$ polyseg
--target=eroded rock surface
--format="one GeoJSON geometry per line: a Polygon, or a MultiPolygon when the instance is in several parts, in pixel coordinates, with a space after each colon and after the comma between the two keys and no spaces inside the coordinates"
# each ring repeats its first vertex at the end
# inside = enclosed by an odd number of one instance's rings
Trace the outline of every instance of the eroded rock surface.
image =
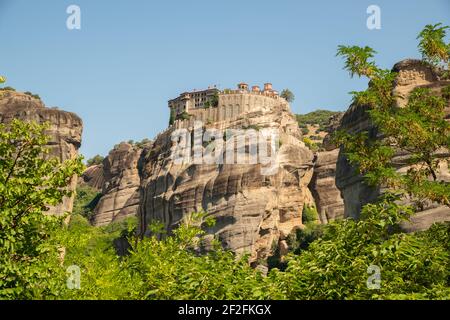
{"type": "Polygon", "coordinates": [[[339,149],[333,149],[335,150],[318,152],[315,159],[313,176],[309,187],[313,195],[321,223],[325,224],[333,220],[344,218],[344,206],[340,191],[336,186],[335,182],[336,164],[339,152],[339,149]]]}
{"type": "Polygon", "coordinates": [[[103,164],[98,164],[100,165],[93,165],[87,168],[83,173],[80,180],[79,179],[79,184],[82,185],[84,184],[89,186],[100,191],[102,190],[103,185],[105,181],[103,166],[103,164]]]}
{"type": "Polygon", "coordinates": [[[86,183],[94,187],[99,185],[100,181],[102,182],[101,189],[102,196],[94,210],[93,224],[99,226],[130,216],[136,215],[138,209],[140,196],[138,188],[140,184],[140,179],[138,167],[140,157],[143,149],[128,143],[123,142],[110,151],[109,155],[104,159],[102,164],[88,168],[84,175],[86,183]]]}
{"type": "Polygon", "coordinates": [[[263,175],[261,164],[209,164],[175,163],[170,157],[172,145],[171,134],[175,128],[169,128],[155,139],[154,146],[146,156],[143,162],[143,179],[141,184],[140,221],[140,234],[148,234],[148,225],[155,221],[163,222],[167,230],[171,230],[179,225],[190,213],[205,210],[216,219],[216,225],[207,231],[212,235],[216,235],[226,247],[238,253],[247,252],[251,254],[251,261],[256,263],[261,259],[265,259],[270,255],[274,245],[285,244],[286,237],[297,228],[302,226],[302,212],[304,204],[313,202],[312,195],[307,187],[312,176],[313,154],[301,141],[301,133],[287,103],[281,103],[277,106],[246,112],[234,118],[206,125],[206,127],[219,129],[260,127],[258,129],[271,128],[279,130],[281,145],[275,160],[275,173],[271,175],[263,175]]]}

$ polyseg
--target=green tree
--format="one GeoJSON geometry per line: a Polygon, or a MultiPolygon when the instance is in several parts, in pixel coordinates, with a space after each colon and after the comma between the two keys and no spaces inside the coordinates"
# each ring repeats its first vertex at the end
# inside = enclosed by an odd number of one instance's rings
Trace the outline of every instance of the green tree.
{"type": "Polygon", "coordinates": [[[442,26],[442,22],[434,25],[426,25],[424,29],[420,33],[417,38],[420,39],[419,46],[419,50],[424,60],[433,64],[436,65],[442,64],[447,65],[447,72],[450,67],[450,43],[445,43],[446,31],[450,27],[446,26],[442,26]]]}
{"type": "MultiPolygon", "coordinates": [[[[416,89],[410,94],[407,106],[398,109],[393,91],[396,74],[388,70],[380,69],[372,60],[375,51],[369,47],[339,46],[337,53],[345,58],[345,66],[351,76],[366,76],[371,81],[367,90],[353,93],[353,103],[368,107],[367,113],[377,132],[362,132],[357,134],[338,131],[335,139],[342,147],[348,159],[365,178],[368,184],[387,187],[385,192],[376,203],[364,205],[359,220],[348,219],[333,222],[323,228],[317,240],[307,243],[306,250],[300,250],[298,256],[291,256],[288,260],[288,265],[284,273],[273,271],[273,277],[278,278],[279,290],[290,299],[450,299],[450,224],[436,224],[427,231],[409,234],[401,233],[400,223],[407,220],[423,202],[434,201],[448,206],[450,188],[447,182],[439,180],[439,150],[449,150],[450,128],[445,119],[444,109],[447,104],[446,98],[425,88],[416,89]],[[392,163],[392,157],[398,151],[409,154],[407,162],[411,167],[405,174],[399,174],[392,163]],[[382,282],[376,291],[367,287],[368,269],[372,265],[380,269],[382,282]],[[411,205],[400,205],[405,194],[417,201],[411,205]]],[[[444,97],[447,89],[442,90],[444,97]]]]}
{"type": "Polygon", "coordinates": [[[99,165],[103,163],[104,157],[98,154],[93,157],[87,160],[86,163],[88,167],[95,165],[99,165]]]}
{"type": "Polygon", "coordinates": [[[49,207],[59,204],[65,196],[73,194],[67,187],[74,175],[81,174],[83,166],[80,158],[68,160],[62,163],[49,155],[49,149],[45,147],[49,140],[44,132],[48,126],[34,123],[27,123],[16,119],[8,124],[0,124],[0,278],[0,297],[23,298],[31,294],[36,298],[40,297],[48,286],[43,286],[43,282],[47,281],[51,282],[51,268],[58,259],[58,246],[50,244],[49,240],[52,232],[61,225],[62,218],[45,214],[49,207]]]}
{"type": "Polygon", "coordinates": [[[280,96],[290,103],[292,103],[295,99],[295,95],[289,89],[285,89],[281,92],[280,96]]]}
{"type": "Polygon", "coordinates": [[[369,107],[367,112],[373,125],[382,139],[378,139],[367,131],[356,134],[340,131],[336,132],[336,142],[344,147],[344,151],[350,163],[354,165],[370,185],[382,186],[393,189],[416,200],[419,206],[426,201],[431,201],[450,206],[450,186],[448,182],[438,179],[442,158],[438,156],[441,149],[450,149],[450,123],[445,120],[445,109],[448,102],[445,98],[427,88],[417,88],[410,94],[407,104],[403,109],[396,106],[396,97],[393,92],[396,74],[390,70],[380,69],[373,61],[369,61],[373,56],[374,51],[367,47],[363,48],[340,46],[337,54],[345,58],[345,66],[351,75],[365,76],[369,78],[370,82],[368,89],[360,92],[353,92],[353,103],[369,107]],[[398,173],[391,159],[399,152],[403,152],[409,155],[406,161],[410,168],[405,174],[398,173]]]}
{"type": "Polygon", "coordinates": [[[364,206],[359,221],[348,219],[332,222],[321,230],[318,240],[309,243],[309,239],[304,237],[300,239],[303,250],[299,250],[299,255],[289,257],[285,273],[273,270],[272,274],[279,291],[289,299],[450,299],[449,269],[450,265],[450,224],[442,225],[435,225],[427,231],[414,234],[406,234],[399,232],[398,224],[408,218],[413,211],[410,207],[397,204],[399,198],[394,195],[386,195],[377,203],[364,206]],[[381,282],[379,288],[374,290],[367,286],[370,274],[368,270],[373,265],[381,271],[381,282]]]}

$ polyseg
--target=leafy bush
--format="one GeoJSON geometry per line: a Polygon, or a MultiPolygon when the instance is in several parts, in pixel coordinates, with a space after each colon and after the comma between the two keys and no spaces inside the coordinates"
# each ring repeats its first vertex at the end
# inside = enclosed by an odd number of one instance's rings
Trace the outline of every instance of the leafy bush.
{"type": "Polygon", "coordinates": [[[367,205],[363,208],[361,221],[349,219],[333,222],[325,227],[322,235],[318,240],[311,243],[306,251],[302,251],[300,256],[291,256],[285,274],[278,274],[281,278],[280,285],[286,288],[284,291],[289,299],[367,299],[392,298],[401,293],[405,298],[419,296],[423,298],[449,298],[449,258],[448,243],[450,236],[448,225],[437,225],[427,231],[416,234],[408,234],[398,233],[398,223],[411,214],[411,209],[395,204],[395,197],[386,197],[378,203],[367,205]],[[382,282],[378,290],[372,290],[367,287],[368,269],[370,265],[377,265],[381,270],[382,282]]]}
{"type": "Polygon", "coordinates": [[[135,146],[139,147],[140,148],[144,148],[144,147],[149,145],[151,144],[151,140],[147,138],[145,138],[138,142],[135,142],[135,146]]]}
{"type": "Polygon", "coordinates": [[[302,215],[302,223],[305,224],[309,222],[313,222],[318,221],[318,212],[315,206],[311,205],[312,206],[308,205],[305,204],[303,208],[302,215]]]}
{"type": "Polygon", "coordinates": [[[34,94],[28,91],[24,92],[24,94],[28,95],[36,99],[41,100],[40,96],[38,94],[34,94]]]}
{"type": "Polygon", "coordinates": [[[185,111],[183,111],[183,112],[179,114],[176,116],[176,120],[186,120],[190,119],[191,115],[190,115],[185,111]]]}
{"type": "Polygon", "coordinates": [[[289,236],[288,241],[289,246],[294,254],[301,254],[301,251],[307,249],[311,243],[318,239],[322,236],[325,225],[314,223],[309,222],[305,223],[305,227],[302,229],[297,229],[294,233],[289,236]]]}
{"type": "Polygon", "coordinates": [[[74,200],[73,209],[72,213],[76,215],[80,215],[84,217],[89,220],[93,217],[95,208],[102,194],[95,189],[87,185],[78,186],[76,190],[76,195],[74,200]]]}
{"type": "Polygon", "coordinates": [[[314,152],[318,150],[319,149],[316,143],[314,143],[311,139],[307,137],[303,137],[302,141],[304,142],[306,146],[314,152]]]}
{"type": "Polygon", "coordinates": [[[104,157],[98,154],[93,157],[89,159],[88,159],[86,163],[88,167],[91,166],[95,165],[99,165],[103,163],[104,157]]]}

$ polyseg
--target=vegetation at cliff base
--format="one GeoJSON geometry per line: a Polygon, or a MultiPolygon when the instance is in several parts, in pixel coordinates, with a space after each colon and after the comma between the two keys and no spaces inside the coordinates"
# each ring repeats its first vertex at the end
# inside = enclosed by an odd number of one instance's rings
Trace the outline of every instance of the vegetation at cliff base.
{"type": "MultiPolygon", "coordinates": [[[[74,213],[69,222],[66,215],[47,215],[49,207],[61,203],[63,197],[73,195],[67,187],[74,175],[80,175],[84,167],[80,158],[60,162],[52,157],[47,147],[46,126],[14,120],[9,124],[0,124],[0,299],[450,299],[450,223],[436,223],[429,230],[405,234],[400,226],[430,202],[449,206],[450,184],[440,179],[441,160],[439,151],[450,149],[450,126],[444,119],[444,109],[448,102],[448,86],[434,92],[424,88],[413,90],[404,108],[398,108],[393,89],[395,73],[381,69],[371,60],[375,51],[368,47],[340,46],[338,51],[351,75],[365,76],[370,79],[369,89],[353,93],[355,103],[367,107],[367,113],[376,131],[355,133],[338,131],[335,137],[351,163],[369,184],[386,187],[377,201],[363,206],[359,219],[343,219],[319,226],[316,207],[304,206],[304,228],[289,236],[291,252],[277,264],[273,263],[267,273],[251,267],[248,255],[236,255],[222,247],[221,243],[204,231],[214,225],[214,221],[205,211],[186,215],[177,229],[167,233],[162,222],[153,222],[146,230],[146,237],[137,236],[138,222],[133,217],[96,228],[88,222],[89,214],[83,210],[91,207],[95,192],[90,189],[79,189],[74,213]],[[400,176],[392,163],[394,154],[400,150],[410,155],[406,158],[410,168],[400,176]]],[[[434,62],[444,66],[448,61],[439,49],[446,30],[437,25],[428,27],[419,37],[425,60],[442,59],[434,62]]]]}
{"type": "Polygon", "coordinates": [[[74,203],[72,214],[75,215],[80,215],[90,221],[93,216],[95,207],[100,199],[102,193],[94,188],[87,185],[81,185],[76,188],[74,203]]]}
{"type": "Polygon", "coordinates": [[[71,192],[67,187],[74,175],[81,174],[83,167],[80,158],[68,160],[62,163],[57,159],[51,156],[50,151],[46,146],[48,138],[44,133],[48,126],[14,120],[9,124],[0,124],[0,297],[44,298],[48,287],[52,281],[52,273],[57,267],[61,247],[50,236],[61,226],[64,217],[60,217],[46,214],[50,206],[58,205],[65,196],[70,196],[71,192]]]}

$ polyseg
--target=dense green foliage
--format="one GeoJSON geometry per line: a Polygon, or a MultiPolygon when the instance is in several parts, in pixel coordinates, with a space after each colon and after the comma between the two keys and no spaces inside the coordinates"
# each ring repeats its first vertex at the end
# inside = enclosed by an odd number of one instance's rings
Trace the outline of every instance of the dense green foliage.
{"type": "Polygon", "coordinates": [[[398,233],[398,223],[409,216],[412,212],[410,208],[397,205],[394,197],[388,196],[376,204],[369,204],[364,207],[361,221],[350,219],[331,223],[325,226],[319,239],[309,244],[306,250],[300,250],[300,254],[289,257],[287,269],[282,273],[278,273],[280,289],[286,298],[295,299],[336,299],[403,298],[407,299],[420,298],[450,298],[450,259],[449,255],[450,233],[450,225],[436,225],[427,231],[415,234],[398,233]],[[369,275],[368,268],[372,265],[380,267],[381,281],[379,289],[369,289],[367,285],[369,275]]]}
{"type": "Polygon", "coordinates": [[[315,206],[306,205],[303,207],[302,216],[302,223],[305,224],[309,222],[313,222],[318,221],[318,214],[317,210],[315,206]]]}
{"type": "Polygon", "coordinates": [[[450,61],[450,43],[445,43],[446,32],[449,28],[448,26],[444,26],[440,23],[433,25],[427,25],[421,32],[417,38],[420,39],[419,46],[419,50],[424,60],[436,66],[444,66],[444,68],[446,64],[447,69],[444,77],[449,77],[450,61]]]}
{"type": "Polygon", "coordinates": [[[176,115],[175,119],[178,120],[186,120],[190,119],[191,115],[185,111],[183,111],[183,112],[177,115],[176,115]]]}
{"type": "Polygon", "coordinates": [[[51,244],[50,234],[63,222],[60,218],[43,214],[51,206],[59,204],[64,196],[70,196],[71,192],[66,187],[74,175],[82,172],[83,166],[80,158],[68,160],[63,163],[49,155],[49,149],[45,147],[49,138],[43,133],[47,126],[34,123],[27,123],[14,119],[10,124],[0,124],[0,277],[0,296],[13,297],[40,297],[46,287],[41,284],[51,273],[51,269],[46,266],[48,259],[55,261],[58,257],[58,251],[59,247],[51,244]]]}
{"type": "MultiPolygon", "coordinates": [[[[249,265],[247,256],[237,257],[206,236],[205,227],[211,227],[214,221],[205,213],[194,213],[186,217],[171,234],[165,234],[162,222],[149,226],[149,236],[142,239],[135,236],[136,219],[131,218],[103,227],[93,227],[81,214],[73,214],[69,226],[63,223],[63,218],[45,215],[48,206],[58,204],[64,196],[71,193],[65,188],[73,175],[82,173],[81,158],[60,164],[57,160],[46,158],[44,126],[15,121],[10,125],[0,125],[0,299],[333,299],[450,299],[450,223],[434,225],[426,231],[408,234],[402,233],[399,224],[407,220],[418,208],[417,204],[405,205],[399,200],[406,194],[415,198],[417,202],[430,201],[448,205],[448,184],[438,180],[439,160],[435,150],[449,146],[449,129],[442,117],[446,88],[440,96],[422,88],[413,92],[406,107],[401,109],[395,107],[392,89],[394,74],[378,68],[370,59],[374,52],[368,47],[339,47],[339,54],[346,58],[346,66],[351,74],[368,76],[372,82],[367,90],[353,94],[355,101],[369,106],[369,116],[385,139],[375,139],[367,133],[352,136],[340,131],[337,136],[349,159],[367,179],[368,183],[382,184],[396,189],[386,192],[377,202],[363,206],[359,220],[347,219],[318,226],[316,208],[304,207],[304,228],[289,236],[288,241],[294,250],[286,257],[268,265],[272,268],[266,276],[249,265]],[[412,155],[409,161],[414,167],[400,177],[391,165],[393,151],[402,149],[412,155]],[[69,287],[66,270],[74,266],[80,269],[80,288],[69,287]],[[126,248],[126,254],[119,254],[119,247],[126,248]]],[[[95,192],[79,189],[76,210],[85,215],[84,209],[92,200],[95,192]]],[[[429,49],[424,50],[425,57],[433,56],[429,49]]]]}
{"type": "Polygon", "coordinates": [[[314,152],[319,150],[320,147],[318,143],[314,142],[309,138],[307,137],[303,137],[302,140],[308,148],[314,152]]]}
{"type": "Polygon", "coordinates": [[[80,215],[84,217],[89,220],[93,217],[94,209],[101,197],[101,193],[97,190],[87,185],[80,185],[82,186],[77,186],[76,191],[76,195],[74,201],[73,209],[72,213],[75,215],[80,215]]]}

